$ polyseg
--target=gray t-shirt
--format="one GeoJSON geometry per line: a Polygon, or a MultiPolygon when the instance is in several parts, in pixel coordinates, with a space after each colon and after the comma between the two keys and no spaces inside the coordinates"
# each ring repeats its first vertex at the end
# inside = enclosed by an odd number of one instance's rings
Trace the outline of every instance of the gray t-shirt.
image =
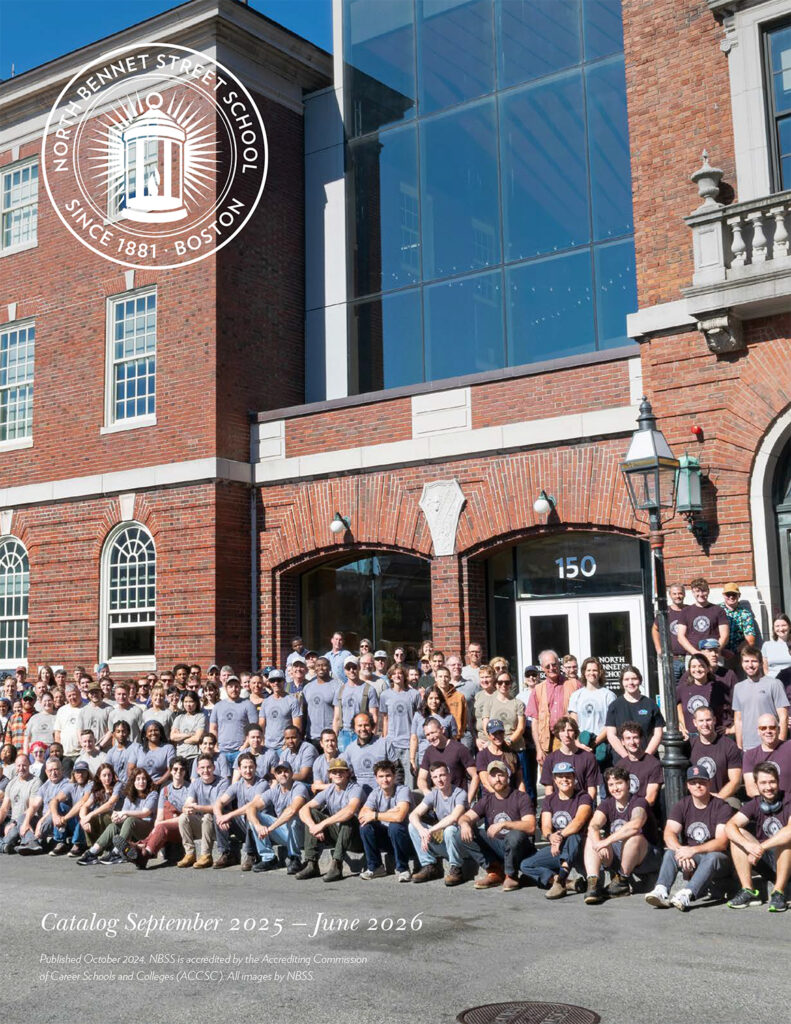
{"type": "Polygon", "coordinates": [[[197,805],[202,806],[213,805],[219,797],[225,792],[228,787],[228,780],[215,775],[214,781],[210,783],[205,783],[201,779],[197,779],[191,782],[188,793],[188,798],[191,797],[197,805]]]}
{"type": "Polygon", "coordinates": [[[94,734],[96,741],[99,742],[108,730],[109,718],[112,709],[108,706],[88,704],[79,710],[78,721],[78,729],[82,731],[90,729],[94,734]]]}
{"type": "Polygon", "coordinates": [[[380,700],[380,711],[387,716],[387,736],[398,749],[408,749],[410,740],[412,720],[421,700],[419,691],[415,690],[397,691],[391,688],[384,691],[380,700]]]}
{"type": "Polygon", "coordinates": [[[123,709],[116,705],[110,712],[109,719],[109,727],[111,730],[118,721],[124,721],[128,723],[130,727],[130,734],[129,738],[131,742],[135,742],[139,740],[144,716],[144,709],[137,705],[131,705],[130,707],[123,709]]]}
{"type": "Polygon", "coordinates": [[[280,698],[271,696],[264,700],[261,706],[260,717],[265,720],[265,734],[264,741],[266,746],[275,748],[282,746],[284,730],[292,724],[295,718],[301,718],[301,709],[299,701],[294,695],[287,694],[280,698]]]}
{"type": "Polygon", "coordinates": [[[170,803],[177,812],[181,813],[189,791],[189,787],[185,785],[176,788],[172,783],[168,783],[159,790],[158,803],[158,809],[164,808],[166,801],[170,803]]]}
{"type": "Polygon", "coordinates": [[[393,795],[389,797],[383,791],[377,783],[365,801],[365,806],[370,809],[380,812],[392,810],[400,803],[406,802],[411,808],[411,790],[405,785],[396,785],[393,795]]]}
{"type": "Polygon", "coordinates": [[[382,737],[361,746],[357,740],[350,744],[345,750],[343,755],[350,767],[357,783],[371,788],[375,785],[374,766],[377,762],[384,760],[396,761],[397,757],[397,752],[394,745],[389,738],[382,737]]]}
{"type": "MultiPolygon", "coordinates": [[[[177,715],[172,722],[171,729],[181,734],[190,735],[201,729],[205,732],[206,728],[206,717],[202,711],[194,714],[181,713],[177,715]]],[[[189,758],[197,756],[199,747],[197,743],[182,743],[176,744],[176,752],[178,756],[189,758]]]]}
{"type": "MultiPolygon", "coordinates": [[[[214,762],[216,776],[230,782],[232,771],[224,755],[219,755],[214,762]]],[[[199,780],[198,769],[199,758],[193,762],[190,781],[193,782],[199,780]]]]}
{"type": "Polygon", "coordinates": [[[25,730],[29,749],[29,745],[35,742],[44,742],[48,747],[52,743],[54,738],[53,733],[55,725],[55,715],[43,712],[37,712],[28,722],[25,730]]]}
{"type": "Polygon", "coordinates": [[[456,807],[461,806],[466,810],[468,806],[467,794],[460,788],[454,787],[446,798],[438,789],[434,788],[422,797],[421,803],[432,812],[436,821],[440,821],[451,813],[456,807]]]}
{"type": "Polygon", "coordinates": [[[277,818],[298,797],[302,797],[307,802],[310,798],[310,792],[304,784],[297,782],[292,784],[290,789],[285,791],[278,785],[271,787],[266,793],[263,799],[264,803],[263,810],[277,818]]]}
{"type": "Polygon", "coordinates": [[[10,815],[12,820],[21,824],[24,818],[30,799],[37,794],[41,784],[40,778],[30,778],[26,780],[16,777],[10,782],[5,791],[4,798],[10,800],[10,815]]]}
{"type": "Polygon", "coordinates": [[[324,789],[313,798],[317,807],[324,807],[330,817],[346,807],[352,799],[364,800],[364,792],[361,786],[350,781],[344,789],[340,790],[333,784],[324,789]]]}
{"type": "Polygon", "coordinates": [[[155,818],[158,802],[158,792],[153,790],[142,799],[130,800],[128,796],[124,800],[121,810],[138,812],[144,809],[148,812],[146,818],[152,820],[155,818]]]}
{"type": "Polygon", "coordinates": [[[237,808],[241,808],[251,801],[255,795],[265,792],[269,787],[268,781],[260,780],[255,780],[250,784],[243,779],[239,779],[237,782],[230,784],[223,794],[223,798],[229,797],[229,802],[234,802],[237,808]]]}
{"type": "Polygon", "coordinates": [[[120,781],[126,782],[128,774],[127,770],[130,758],[138,745],[135,743],[129,743],[126,747],[121,747],[113,745],[107,751],[105,757],[105,761],[111,765],[115,771],[116,775],[120,781]]]}
{"type": "Polygon", "coordinates": [[[226,699],[219,702],[211,709],[210,724],[216,724],[219,748],[221,752],[227,752],[239,750],[245,739],[245,727],[249,724],[258,723],[258,714],[253,704],[248,700],[240,699],[236,701],[226,699]]]}
{"type": "MultiPolygon", "coordinates": [[[[276,764],[280,763],[282,759],[279,755],[278,751],[272,749],[268,749],[257,755],[252,755],[256,757],[256,776],[260,781],[267,778],[276,764]]],[[[244,751],[237,756],[234,762],[233,770],[237,770],[239,763],[239,759],[246,753],[252,753],[244,751]]],[[[193,776],[197,778],[197,770],[193,776]]]]}
{"type": "MultiPolygon", "coordinates": [[[[326,754],[320,754],[313,763],[312,769],[313,779],[314,782],[328,783],[328,762],[326,754]]],[[[340,756],[335,754],[335,757],[340,756]]]]}
{"type": "Polygon", "coordinates": [[[162,746],[146,750],[139,744],[134,744],[135,750],[130,759],[136,767],[145,769],[156,783],[167,773],[170,763],[176,756],[173,745],[168,743],[162,746]]]}
{"type": "Polygon", "coordinates": [[[308,738],[318,740],[323,729],[332,727],[334,711],[333,703],[339,685],[334,679],[322,684],[315,678],[304,687],[302,696],[307,720],[305,734],[308,738]]]}
{"type": "Polygon", "coordinates": [[[343,686],[339,686],[334,699],[334,705],[342,708],[342,727],[347,730],[351,729],[354,716],[362,710],[370,711],[379,708],[379,701],[376,689],[369,683],[361,685],[354,685],[344,682],[343,686]],[[363,707],[364,699],[367,692],[367,707],[363,707]]]}
{"type": "Polygon", "coordinates": [[[176,716],[176,713],[167,708],[159,710],[155,710],[147,707],[144,711],[144,725],[151,721],[156,721],[163,727],[165,734],[165,738],[169,740],[172,724],[176,716]]]}
{"type": "Polygon", "coordinates": [[[281,750],[279,757],[275,763],[279,763],[284,762],[289,764],[295,774],[299,772],[306,767],[312,767],[318,755],[316,750],[311,743],[303,740],[296,754],[284,746],[281,750]]]}
{"type": "Polygon", "coordinates": [[[742,734],[744,751],[761,744],[761,739],[757,729],[758,718],[767,713],[777,717],[777,708],[789,706],[789,701],[782,683],[774,677],[763,676],[756,682],[746,679],[737,683],[733,691],[732,706],[734,711],[739,711],[742,716],[742,734]]]}

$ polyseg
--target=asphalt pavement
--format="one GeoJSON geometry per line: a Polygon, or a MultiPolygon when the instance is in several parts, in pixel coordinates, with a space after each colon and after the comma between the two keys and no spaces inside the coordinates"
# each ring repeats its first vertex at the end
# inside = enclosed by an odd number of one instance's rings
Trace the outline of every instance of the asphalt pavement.
{"type": "Polygon", "coordinates": [[[150,1024],[207,1024],[256,1021],[296,1024],[352,1021],[356,1024],[451,1024],[462,1010],[482,1004],[528,1000],[577,1004],[597,1012],[605,1024],[724,1024],[756,1018],[784,1020],[788,1011],[787,956],[791,914],[769,914],[764,906],[736,912],[721,906],[700,906],[687,913],[653,910],[637,895],[589,908],[579,894],[549,903],[537,889],[475,891],[470,883],[448,890],[441,881],[421,885],[399,884],[391,877],[368,881],[349,875],[340,883],[298,882],[281,871],[242,875],[238,868],[202,871],[165,867],[139,872],[132,866],[81,868],[64,859],[0,857],[2,916],[0,1019],[6,1024],[107,1024],[137,1020],[150,1024]]]}

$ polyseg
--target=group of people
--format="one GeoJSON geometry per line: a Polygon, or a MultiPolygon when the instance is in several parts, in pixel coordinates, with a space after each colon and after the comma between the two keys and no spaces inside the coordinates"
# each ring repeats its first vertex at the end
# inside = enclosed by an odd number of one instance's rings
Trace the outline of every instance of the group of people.
{"type": "MultiPolygon", "coordinates": [[[[732,621],[725,609],[708,603],[708,584],[695,580],[693,605],[684,605],[684,588],[671,587],[676,638],[685,654],[676,654],[678,713],[688,745],[687,797],[666,808],[659,752],[665,723],[656,701],[644,694],[639,668],[623,667],[619,694],[607,686],[601,662],[543,650],[518,687],[502,657],[485,664],[480,644],[470,644],[464,659],[425,646],[412,666],[404,649],[349,652],[339,632],[321,657],[295,638],[283,668],[237,675],[230,666],[176,664],[172,670],[114,683],[106,664],[67,672],[43,666],[31,686],[22,667],[3,681],[0,801],[0,852],[72,857],[79,866],[133,862],[140,870],[163,857],[183,869],[220,869],[239,862],[242,871],[264,872],[282,867],[300,881],[321,875],[328,883],[342,878],[348,853],[363,854],[365,881],[394,871],[397,882],[462,884],[477,872],[473,886],[513,891],[532,883],[554,900],[579,891],[590,906],[643,888],[648,905],[684,910],[715,887],[732,896],[727,905],[737,910],[761,901],[755,873],[767,877],[769,910],[785,911],[791,849],[791,750],[788,740],[788,697],[779,665],[780,646],[759,648],[748,622],[735,659],[727,653],[732,621]],[[321,849],[330,854],[322,871],[321,849]]],[[[774,621],[774,645],[790,635],[781,615],[774,621]]]]}

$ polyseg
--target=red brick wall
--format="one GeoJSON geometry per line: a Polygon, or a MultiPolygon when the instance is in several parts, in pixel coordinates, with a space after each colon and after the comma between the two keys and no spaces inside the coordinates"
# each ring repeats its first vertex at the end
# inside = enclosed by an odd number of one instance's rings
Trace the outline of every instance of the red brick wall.
{"type": "Polygon", "coordinates": [[[289,419],[286,423],[286,455],[290,457],[316,452],[339,450],[362,445],[384,443],[410,439],[412,435],[411,398],[402,398],[363,406],[332,410],[289,419]]]}
{"type": "Polygon", "coordinates": [[[700,204],[696,188],[688,176],[701,165],[701,150],[708,149],[712,164],[724,170],[724,182],[736,189],[727,55],[719,49],[724,34],[704,0],[623,0],[624,41],[634,204],[635,241],[639,307],[681,298],[680,289],[691,284],[693,265],[691,231],[682,219],[700,204]]]}

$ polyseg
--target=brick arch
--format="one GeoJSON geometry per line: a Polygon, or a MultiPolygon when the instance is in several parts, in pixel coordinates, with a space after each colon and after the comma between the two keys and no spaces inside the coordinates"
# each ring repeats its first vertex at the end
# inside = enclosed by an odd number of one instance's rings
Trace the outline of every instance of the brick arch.
{"type": "Polygon", "coordinates": [[[19,541],[24,547],[28,555],[29,561],[32,561],[37,550],[38,546],[35,539],[35,532],[30,529],[25,515],[24,510],[20,511],[14,509],[11,524],[11,529],[7,537],[0,537],[0,542],[6,539],[13,538],[19,541]]]}
{"type": "Polygon", "coordinates": [[[279,575],[297,573],[302,573],[332,559],[346,556],[361,555],[367,552],[373,552],[377,554],[399,554],[415,557],[430,563],[431,559],[430,555],[422,551],[391,545],[359,542],[355,542],[336,545],[330,545],[298,555],[282,564],[271,568],[271,573],[279,575]]]}
{"type": "Polygon", "coordinates": [[[629,539],[647,540],[646,536],[635,529],[629,530],[622,527],[615,527],[609,524],[575,523],[572,522],[529,528],[495,536],[479,543],[466,550],[459,552],[459,556],[474,560],[484,560],[505,549],[535,539],[567,533],[576,532],[602,534],[608,534],[629,539]]]}
{"type": "MultiPolygon", "coordinates": [[[[97,524],[94,542],[92,546],[91,553],[94,558],[100,557],[108,536],[113,529],[126,521],[122,518],[119,498],[115,497],[109,500],[104,512],[97,524]]],[[[133,520],[147,528],[157,546],[157,537],[161,530],[157,517],[144,496],[137,494],[135,498],[133,513],[133,520]]]]}

